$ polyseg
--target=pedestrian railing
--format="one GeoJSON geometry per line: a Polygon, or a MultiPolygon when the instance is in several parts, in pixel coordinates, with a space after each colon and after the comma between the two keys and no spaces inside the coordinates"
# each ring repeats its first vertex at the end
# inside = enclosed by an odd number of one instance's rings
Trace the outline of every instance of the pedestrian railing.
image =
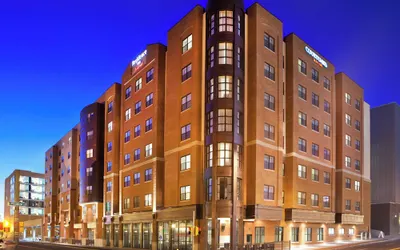
{"type": "MultiPolygon", "coordinates": [[[[291,249],[291,245],[290,241],[286,241],[284,242],[272,242],[260,244],[251,244],[239,245],[237,248],[237,250],[289,250],[291,249]]],[[[231,250],[230,245],[229,243],[225,243],[223,248],[220,249],[223,250],[221,249],[227,250],[231,250]]]]}
{"type": "Polygon", "coordinates": [[[63,239],[60,240],[60,243],[67,244],[68,243],[68,239],[63,238],[63,239]]]}
{"type": "Polygon", "coordinates": [[[86,246],[94,246],[94,240],[88,239],[86,241],[86,246]]]}
{"type": "Polygon", "coordinates": [[[82,240],[74,239],[72,239],[72,244],[75,245],[82,245],[82,240]]]}

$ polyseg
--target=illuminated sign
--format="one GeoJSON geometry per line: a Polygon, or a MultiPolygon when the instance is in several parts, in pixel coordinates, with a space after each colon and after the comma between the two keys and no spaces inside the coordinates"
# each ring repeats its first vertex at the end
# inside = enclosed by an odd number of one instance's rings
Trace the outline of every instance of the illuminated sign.
{"type": "Polygon", "coordinates": [[[146,50],[143,52],[139,55],[138,55],[136,59],[132,61],[132,67],[136,67],[140,66],[143,62],[143,58],[147,55],[147,50],[146,50]]]}
{"type": "Polygon", "coordinates": [[[314,58],[314,61],[322,67],[322,66],[326,68],[328,67],[328,65],[326,61],[325,61],[313,51],[307,46],[306,45],[305,50],[308,54],[314,58]]]}

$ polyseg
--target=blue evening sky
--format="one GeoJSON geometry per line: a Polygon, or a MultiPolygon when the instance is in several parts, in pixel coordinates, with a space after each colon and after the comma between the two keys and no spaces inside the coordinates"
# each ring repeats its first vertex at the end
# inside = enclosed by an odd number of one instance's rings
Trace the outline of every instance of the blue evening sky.
{"type": "MultiPolygon", "coordinates": [[[[0,110],[0,213],[3,209],[4,179],[15,169],[25,169],[44,173],[44,152],[78,122],[80,110],[86,105],[94,101],[108,87],[114,82],[119,82],[125,68],[145,47],[147,43],[166,42],[167,31],[197,4],[206,5],[206,0],[157,0],[141,1],[137,0],[97,1],[90,0],[52,1],[48,0],[34,1],[2,1],[0,11],[0,92],[4,109],[0,110]]],[[[365,99],[373,106],[395,101],[400,102],[397,73],[400,55],[398,43],[400,31],[400,1],[391,0],[369,1],[347,0],[259,0],[262,5],[284,22],[284,34],[294,32],[335,65],[338,72],[344,71],[365,89],[365,99]]],[[[255,1],[245,0],[246,7],[255,1]]]]}

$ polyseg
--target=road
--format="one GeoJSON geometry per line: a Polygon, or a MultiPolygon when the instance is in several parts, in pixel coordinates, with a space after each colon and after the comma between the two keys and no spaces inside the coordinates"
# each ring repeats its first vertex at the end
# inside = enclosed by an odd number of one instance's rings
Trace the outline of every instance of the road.
{"type": "Polygon", "coordinates": [[[392,240],[375,243],[371,244],[357,246],[344,248],[347,250],[365,250],[369,249],[378,250],[400,250],[400,238],[395,239],[397,240],[392,240]]]}

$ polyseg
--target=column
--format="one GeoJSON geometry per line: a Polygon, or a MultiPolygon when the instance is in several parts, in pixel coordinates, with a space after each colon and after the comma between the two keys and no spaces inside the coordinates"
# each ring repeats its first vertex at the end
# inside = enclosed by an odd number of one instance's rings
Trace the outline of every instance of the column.
{"type": "MultiPolygon", "coordinates": [[[[150,249],[154,250],[157,250],[158,237],[157,232],[158,230],[157,226],[157,222],[155,218],[154,220],[153,218],[152,225],[152,230],[151,228],[152,232],[151,231],[152,239],[152,248],[150,249]]],[[[152,217],[154,218],[154,216],[152,217]]]]}
{"type": "Polygon", "coordinates": [[[112,221],[112,224],[110,226],[110,247],[113,247],[114,245],[114,232],[115,234],[114,229],[115,226],[112,221]]]}
{"type": "Polygon", "coordinates": [[[102,246],[106,246],[107,245],[106,242],[106,233],[107,235],[106,229],[106,225],[103,221],[102,226],[102,236],[103,234],[102,241],[102,246]]]}
{"type": "Polygon", "coordinates": [[[119,242],[119,247],[122,247],[123,245],[123,225],[121,220],[119,224],[118,223],[119,231],[119,240],[118,238],[119,242]]]}
{"type": "Polygon", "coordinates": [[[32,235],[34,241],[36,238],[36,228],[34,227],[32,227],[32,235]]]}
{"type": "Polygon", "coordinates": [[[239,241],[238,239],[239,246],[243,246],[244,244],[244,225],[243,218],[240,218],[238,222],[238,233],[239,241]]]}

